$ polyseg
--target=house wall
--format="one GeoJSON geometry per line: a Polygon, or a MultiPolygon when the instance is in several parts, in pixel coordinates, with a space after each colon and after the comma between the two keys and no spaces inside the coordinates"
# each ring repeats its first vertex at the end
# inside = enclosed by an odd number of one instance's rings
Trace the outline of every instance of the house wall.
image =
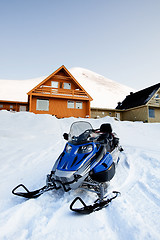
{"type": "Polygon", "coordinates": [[[139,106],[141,107],[133,108],[128,110],[124,110],[122,116],[122,120],[127,121],[139,121],[148,122],[148,110],[147,106],[139,106]]]}
{"type": "Polygon", "coordinates": [[[95,108],[91,108],[91,118],[101,118],[107,116],[119,118],[119,120],[122,120],[122,111],[117,110],[113,109],[105,109],[95,108]]]}
{"type": "Polygon", "coordinates": [[[58,88],[61,89],[59,88],[63,89],[64,87],[64,83],[71,83],[71,90],[75,90],[78,87],[75,82],[73,84],[73,81],[69,75],[67,77],[66,75],[66,71],[65,73],[63,69],[61,69],[58,73],[49,78],[45,83],[44,86],[49,86],[47,87],[51,86],[53,80],[54,81],[58,82],[58,88]]]}
{"type": "Polygon", "coordinates": [[[160,90],[158,91],[154,94],[154,95],[149,101],[147,105],[150,106],[159,107],[160,109],[160,90]]]}
{"type": "Polygon", "coordinates": [[[24,107],[25,108],[27,112],[28,110],[28,103],[26,102],[27,103],[23,102],[18,102],[12,101],[14,102],[10,101],[0,101],[0,110],[15,111],[17,112],[22,111],[22,107],[24,111],[24,107]]]}
{"type": "Polygon", "coordinates": [[[81,100],[68,99],[60,98],[47,98],[35,96],[32,96],[32,100],[30,103],[30,107],[29,111],[38,114],[49,114],[54,115],[59,118],[70,117],[80,117],[85,118],[86,116],[90,116],[89,101],[81,100]],[[44,111],[36,110],[37,103],[37,99],[45,99],[49,100],[49,111],[44,111]],[[67,104],[68,100],[70,101],[74,101],[74,108],[68,108],[67,104]],[[76,102],[82,102],[82,109],[76,109],[76,102]]]}

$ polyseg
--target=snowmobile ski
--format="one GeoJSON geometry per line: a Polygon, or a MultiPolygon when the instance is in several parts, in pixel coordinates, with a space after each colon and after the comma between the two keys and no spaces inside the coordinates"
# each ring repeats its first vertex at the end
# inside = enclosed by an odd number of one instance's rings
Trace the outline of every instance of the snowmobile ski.
{"type": "Polygon", "coordinates": [[[113,191],[114,196],[110,198],[108,198],[105,200],[99,201],[99,199],[97,199],[93,205],[86,205],[83,200],[79,197],[76,197],[71,204],[70,207],[71,210],[77,213],[84,214],[89,214],[95,211],[98,211],[102,209],[103,208],[107,207],[111,201],[117,197],[120,193],[121,192],[113,191]],[[78,201],[84,206],[80,208],[74,208],[74,204],[78,201]]]}
{"type": "Polygon", "coordinates": [[[55,186],[45,186],[41,188],[34,191],[29,191],[23,184],[19,184],[19,185],[15,187],[12,191],[13,194],[19,196],[30,199],[32,198],[36,198],[43,194],[45,192],[55,189],[55,186]],[[19,192],[15,191],[19,188],[23,188],[26,192],[19,192]]]}

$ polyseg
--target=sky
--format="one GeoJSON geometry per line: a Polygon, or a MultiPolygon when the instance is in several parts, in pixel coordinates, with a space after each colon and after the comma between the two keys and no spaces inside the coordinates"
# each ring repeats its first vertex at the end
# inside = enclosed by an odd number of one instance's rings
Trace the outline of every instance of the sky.
{"type": "Polygon", "coordinates": [[[69,69],[73,67],[80,67],[88,69],[113,80],[138,90],[160,82],[160,0],[57,0],[0,0],[0,79],[8,79],[19,80],[35,78],[49,75],[62,65],[65,65],[69,69]]]}

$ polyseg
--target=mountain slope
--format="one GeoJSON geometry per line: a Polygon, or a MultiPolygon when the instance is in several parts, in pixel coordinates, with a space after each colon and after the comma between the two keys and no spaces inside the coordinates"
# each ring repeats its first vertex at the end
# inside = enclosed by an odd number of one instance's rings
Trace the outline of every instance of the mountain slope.
{"type": "Polygon", "coordinates": [[[93,107],[106,108],[114,108],[116,107],[118,102],[122,101],[130,92],[134,92],[136,90],[119,83],[109,79],[103,76],[86,69],[82,68],[72,68],[68,70],[71,72],[71,73],[78,81],[91,96],[93,99],[92,103],[91,101],[91,106],[93,107]]]}

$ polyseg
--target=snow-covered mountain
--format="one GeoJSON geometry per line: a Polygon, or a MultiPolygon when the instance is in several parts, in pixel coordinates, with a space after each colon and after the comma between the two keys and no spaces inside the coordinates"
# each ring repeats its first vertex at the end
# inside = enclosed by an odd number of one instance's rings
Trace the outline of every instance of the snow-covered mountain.
{"type": "MultiPolygon", "coordinates": [[[[71,73],[76,79],[91,96],[93,100],[91,103],[91,107],[108,108],[114,108],[116,107],[118,102],[123,100],[129,93],[135,91],[135,90],[119,83],[113,81],[98,74],[86,69],[80,68],[72,68],[68,70],[71,72],[71,73]]],[[[46,78],[44,77],[40,77],[40,78],[25,80],[0,80],[0,100],[22,101],[26,101],[28,100],[27,96],[27,92],[28,92],[39,83],[46,78]]]]}
{"type": "Polygon", "coordinates": [[[34,190],[45,185],[46,176],[51,170],[53,165],[65,146],[66,141],[62,137],[64,132],[68,132],[71,124],[78,119],[72,118],[62,119],[58,119],[50,115],[40,115],[27,112],[12,113],[5,111],[0,111],[0,219],[0,240],[76,240],[95,240],[99,239],[104,240],[156,240],[160,239],[160,223],[159,219],[160,213],[160,148],[159,135],[160,123],[127,122],[115,121],[113,118],[107,117],[99,119],[86,119],[92,124],[93,128],[99,128],[102,123],[109,122],[112,124],[113,131],[117,133],[124,149],[117,167],[115,177],[110,181],[109,191],[117,190],[121,192],[121,196],[117,198],[106,208],[88,215],[79,216],[70,211],[69,207],[71,203],[76,196],[80,196],[88,204],[92,204],[95,199],[94,193],[90,192],[77,191],[63,192],[48,192],[36,199],[26,200],[22,198],[12,195],[11,191],[17,184],[22,183],[26,185],[30,190],[34,190]]]}
{"type": "Polygon", "coordinates": [[[91,103],[91,107],[106,108],[115,108],[117,105],[117,103],[123,101],[126,96],[130,94],[130,92],[135,92],[135,89],[131,88],[119,83],[109,79],[92,71],[82,68],[72,68],[68,70],[71,72],[71,73],[78,81],[91,96],[94,99],[91,103]]]}

